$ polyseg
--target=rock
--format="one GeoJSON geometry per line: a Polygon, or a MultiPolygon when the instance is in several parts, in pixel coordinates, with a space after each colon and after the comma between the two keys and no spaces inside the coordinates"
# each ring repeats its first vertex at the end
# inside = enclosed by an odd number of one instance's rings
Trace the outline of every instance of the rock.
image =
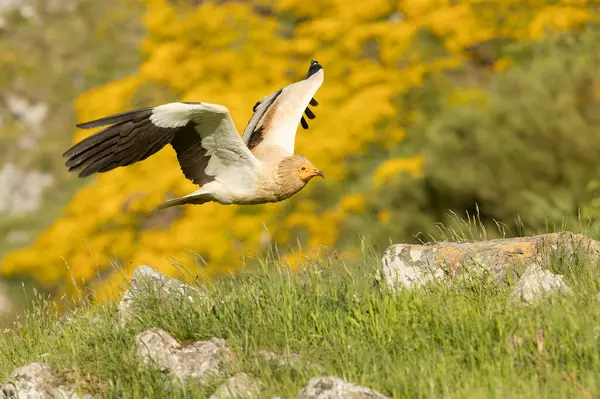
{"type": "Polygon", "coordinates": [[[563,276],[554,274],[548,270],[544,270],[537,264],[529,265],[519,280],[515,288],[509,297],[509,302],[522,302],[528,304],[533,304],[543,299],[548,296],[559,293],[566,294],[570,294],[572,291],[563,280],[563,276]]]}
{"type": "Polygon", "coordinates": [[[349,383],[339,378],[330,376],[312,378],[304,388],[299,393],[296,399],[384,399],[389,398],[379,393],[367,388],[349,383]]]}
{"type": "Polygon", "coordinates": [[[44,7],[42,11],[47,14],[67,11],[72,13],[76,6],[81,2],[77,0],[50,0],[45,2],[42,6],[34,0],[0,0],[0,16],[17,10],[22,18],[31,19],[39,16],[40,8],[44,7]]]}
{"type": "Polygon", "coordinates": [[[146,265],[136,267],[130,281],[130,285],[128,289],[124,294],[118,306],[118,310],[121,326],[131,321],[134,315],[134,309],[138,300],[152,296],[157,296],[163,298],[169,297],[178,300],[184,300],[191,303],[198,302],[205,304],[208,310],[210,310],[210,302],[207,295],[201,290],[158,272],[146,265]]]}
{"type": "Polygon", "coordinates": [[[72,388],[60,385],[57,379],[53,374],[49,365],[42,363],[32,363],[28,365],[17,369],[13,373],[10,381],[6,382],[0,389],[0,399],[76,399],[80,398],[89,399],[93,399],[92,395],[88,394],[81,396],[75,392],[72,388]]]}
{"type": "Polygon", "coordinates": [[[9,111],[29,128],[33,134],[39,135],[44,133],[44,121],[45,121],[49,112],[49,108],[47,104],[42,102],[35,102],[15,93],[8,92],[4,94],[4,100],[9,111]]]}
{"type": "Polygon", "coordinates": [[[164,372],[168,372],[175,369],[176,365],[176,360],[174,354],[179,351],[181,347],[175,338],[163,330],[159,329],[151,329],[137,335],[135,339],[137,355],[146,366],[150,366],[158,369],[164,372]]]}
{"type": "Polygon", "coordinates": [[[260,398],[261,387],[259,382],[245,373],[238,373],[227,380],[227,382],[219,386],[213,395],[208,399],[247,399],[260,398]]]}
{"type": "Polygon", "coordinates": [[[169,334],[163,330],[155,328],[138,334],[135,339],[136,352],[142,363],[150,367],[156,368],[170,376],[173,380],[183,383],[189,378],[200,384],[204,384],[217,377],[224,377],[223,367],[234,360],[234,355],[224,339],[212,338],[206,341],[197,341],[183,347],[169,334]]]}
{"type": "Polygon", "coordinates": [[[5,236],[5,241],[9,244],[21,244],[26,242],[31,238],[30,234],[26,231],[22,230],[10,230],[5,236]]]}
{"type": "Polygon", "coordinates": [[[0,213],[4,213],[17,215],[30,213],[38,210],[41,205],[42,197],[45,190],[54,183],[54,179],[51,174],[44,173],[36,171],[28,171],[22,170],[12,163],[6,163],[0,171],[0,207],[0,213]]]}
{"type": "Polygon", "coordinates": [[[393,289],[417,287],[436,279],[445,281],[450,279],[486,273],[498,281],[506,281],[508,275],[513,273],[514,269],[534,264],[547,264],[552,252],[559,250],[570,257],[583,251],[595,259],[600,259],[600,243],[585,236],[567,232],[540,235],[531,237],[511,238],[469,243],[442,242],[423,245],[401,244],[392,245],[386,251],[382,260],[382,276],[385,283],[393,289]]]}

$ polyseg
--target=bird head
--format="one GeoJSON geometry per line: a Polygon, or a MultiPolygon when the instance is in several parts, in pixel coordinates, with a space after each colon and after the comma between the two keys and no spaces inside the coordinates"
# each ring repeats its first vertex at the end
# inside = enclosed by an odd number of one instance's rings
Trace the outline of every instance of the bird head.
{"type": "Polygon", "coordinates": [[[280,175],[283,181],[284,181],[295,186],[302,187],[310,181],[313,177],[318,176],[324,177],[323,172],[314,166],[306,157],[297,154],[281,161],[279,168],[280,175]]]}
{"type": "Polygon", "coordinates": [[[308,164],[304,164],[297,169],[297,173],[300,179],[306,183],[312,179],[313,177],[320,176],[324,179],[324,175],[322,171],[321,171],[315,167],[310,163],[306,163],[308,164]]]}
{"type": "Polygon", "coordinates": [[[313,177],[318,176],[324,178],[324,174],[307,159],[303,156],[299,155],[294,155],[281,160],[277,168],[276,181],[280,187],[281,195],[286,198],[302,190],[313,177]]]}
{"type": "Polygon", "coordinates": [[[301,156],[297,158],[296,165],[296,173],[299,179],[306,183],[308,183],[313,177],[319,176],[323,178],[325,177],[322,171],[315,167],[309,160],[301,156]]]}

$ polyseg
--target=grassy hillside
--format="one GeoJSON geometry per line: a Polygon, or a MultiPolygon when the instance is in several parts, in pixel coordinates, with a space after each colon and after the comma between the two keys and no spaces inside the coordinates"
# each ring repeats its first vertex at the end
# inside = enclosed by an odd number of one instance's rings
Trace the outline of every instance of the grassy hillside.
{"type": "MultiPolygon", "coordinates": [[[[189,391],[167,386],[162,374],[139,366],[134,353],[134,336],[151,326],[165,329],[183,342],[218,337],[226,339],[239,358],[234,370],[251,373],[266,385],[264,397],[293,397],[315,375],[334,375],[397,398],[470,398],[491,397],[514,398],[588,398],[600,395],[600,356],[597,333],[600,317],[597,295],[600,281],[597,266],[587,263],[582,253],[565,260],[556,256],[550,269],[563,275],[576,294],[566,297],[558,297],[538,307],[508,306],[506,302],[511,286],[480,278],[449,286],[434,284],[417,291],[402,290],[395,296],[375,279],[380,256],[365,249],[357,262],[345,263],[331,259],[305,264],[301,273],[292,272],[273,256],[252,261],[252,266],[235,276],[218,279],[200,287],[206,289],[215,309],[208,313],[205,306],[186,302],[171,303],[148,298],[137,308],[135,320],[124,329],[117,329],[116,304],[109,301],[93,307],[81,305],[70,315],[71,323],[60,321],[53,305],[38,300],[32,312],[11,329],[0,333],[0,379],[7,377],[15,367],[34,361],[48,362],[70,383],[80,384],[101,397],[127,398],[142,397],[208,397],[220,381],[203,388],[189,387],[189,391]],[[254,362],[254,354],[259,348],[281,353],[298,353],[306,360],[295,366],[278,366],[254,362]]],[[[185,274],[197,275],[202,270],[189,270],[185,274]]]]}

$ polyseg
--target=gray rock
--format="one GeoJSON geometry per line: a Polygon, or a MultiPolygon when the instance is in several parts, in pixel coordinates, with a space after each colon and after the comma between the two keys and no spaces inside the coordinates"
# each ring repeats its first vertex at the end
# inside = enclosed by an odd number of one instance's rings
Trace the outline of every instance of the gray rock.
{"type": "Polygon", "coordinates": [[[156,368],[164,372],[168,372],[175,369],[177,363],[174,354],[181,350],[181,347],[175,338],[163,330],[159,329],[151,329],[138,334],[135,339],[136,351],[138,356],[144,365],[156,368]]]}
{"type": "Polygon", "coordinates": [[[136,351],[142,363],[150,367],[154,367],[165,373],[174,380],[183,383],[188,379],[192,379],[195,383],[203,384],[209,382],[212,378],[223,377],[226,364],[233,361],[234,355],[224,339],[212,338],[206,341],[198,341],[182,347],[172,336],[163,330],[155,328],[138,334],[135,339],[136,351]]]}
{"type": "Polygon", "coordinates": [[[34,0],[0,0],[0,15],[13,11],[18,11],[23,18],[30,19],[38,16],[38,8],[44,7],[43,11],[47,13],[55,13],[63,10],[66,11],[73,11],[80,1],[76,0],[51,0],[44,2],[42,6],[34,0]]]}
{"type": "Polygon", "coordinates": [[[245,373],[239,373],[227,379],[227,382],[219,386],[215,392],[209,399],[249,399],[260,398],[261,387],[259,382],[245,373]]]}
{"type": "Polygon", "coordinates": [[[563,276],[554,274],[548,270],[544,270],[537,264],[533,264],[528,266],[509,297],[509,302],[515,303],[519,302],[527,304],[533,304],[551,295],[560,293],[569,295],[572,291],[563,280],[563,276]]]}
{"type": "Polygon", "coordinates": [[[183,300],[193,303],[199,302],[205,305],[210,311],[210,302],[207,295],[203,292],[195,287],[186,284],[174,278],[169,277],[156,271],[149,266],[141,265],[136,268],[133,273],[128,290],[125,292],[118,306],[118,310],[121,326],[125,325],[134,318],[136,304],[139,300],[151,296],[157,296],[161,298],[170,298],[178,300],[183,300]]]}
{"type": "Polygon", "coordinates": [[[382,279],[391,289],[419,287],[431,281],[449,281],[459,278],[469,278],[485,274],[500,282],[506,282],[509,275],[515,275],[516,270],[534,264],[547,264],[553,252],[560,250],[563,256],[573,256],[577,254],[586,253],[592,259],[600,260],[600,243],[582,235],[566,232],[539,235],[535,236],[462,243],[452,242],[440,242],[423,245],[401,244],[392,245],[386,251],[382,259],[382,279]]]}
{"type": "Polygon", "coordinates": [[[0,170],[0,213],[4,213],[17,215],[29,213],[36,211],[40,208],[45,190],[54,183],[53,175],[36,171],[26,171],[19,168],[15,165],[11,163],[7,163],[0,170]]]}
{"type": "MultiPolygon", "coordinates": [[[[435,279],[443,278],[445,274],[442,268],[437,265],[433,260],[427,259],[431,257],[423,251],[410,245],[402,244],[398,244],[387,249],[382,260],[382,269],[384,281],[394,290],[398,287],[411,288],[421,286],[435,279]]],[[[435,254],[435,249],[429,253],[435,254]]]]}
{"type": "Polygon", "coordinates": [[[16,93],[7,92],[4,96],[4,100],[10,112],[26,125],[32,132],[32,134],[39,135],[43,134],[44,126],[43,126],[49,112],[48,104],[41,102],[36,103],[16,93]]]}
{"type": "Polygon", "coordinates": [[[5,241],[10,244],[19,244],[27,242],[31,237],[29,233],[27,231],[23,230],[10,230],[5,236],[5,241]]]}
{"type": "Polygon", "coordinates": [[[71,388],[59,384],[56,378],[52,373],[50,366],[43,363],[32,363],[28,365],[17,369],[13,373],[10,380],[0,387],[0,399],[77,399],[81,398],[88,399],[93,399],[92,395],[88,394],[81,396],[71,388]]]}
{"type": "Polygon", "coordinates": [[[368,388],[349,383],[339,378],[330,376],[312,378],[309,382],[299,393],[296,399],[388,399],[390,398],[368,388]]]}

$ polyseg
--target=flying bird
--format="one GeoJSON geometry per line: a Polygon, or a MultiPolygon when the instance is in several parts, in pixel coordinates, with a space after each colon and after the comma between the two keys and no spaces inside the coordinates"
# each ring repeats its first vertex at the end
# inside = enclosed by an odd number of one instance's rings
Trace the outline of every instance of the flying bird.
{"type": "Polygon", "coordinates": [[[169,200],[159,205],[155,210],[187,204],[201,204],[212,201],[222,204],[257,204],[282,201],[301,191],[311,179],[317,176],[324,178],[324,174],[305,157],[294,153],[295,138],[299,122],[305,130],[309,126],[304,116],[314,120],[315,114],[307,107],[319,105],[314,96],[324,80],[324,68],[316,61],[311,62],[306,78],[291,84],[259,100],[253,107],[253,113],[242,135],[238,133],[228,109],[223,105],[200,102],[175,102],[121,113],[77,125],[78,128],[87,129],[108,126],[103,130],[86,138],[74,145],[63,154],[69,171],[79,171],[79,176],[84,177],[137,163],[156,153],[168,144],[174,149],[183,175],[201,188],[185,196],[169,200]]]}

